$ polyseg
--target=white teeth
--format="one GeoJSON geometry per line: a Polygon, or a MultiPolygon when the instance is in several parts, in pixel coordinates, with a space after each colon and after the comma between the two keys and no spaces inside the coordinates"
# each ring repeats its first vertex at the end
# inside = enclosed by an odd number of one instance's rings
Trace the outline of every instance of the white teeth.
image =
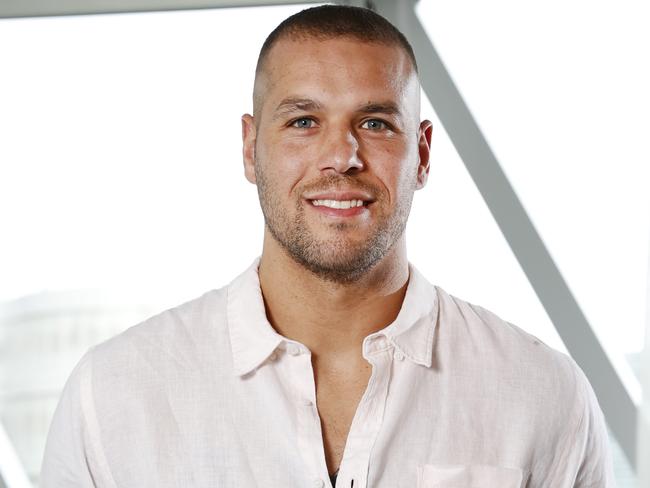
{"type": "Polygon", "coordinates": [[[318,206],[326,206],[332,208],[338,208],[347,209],[347,208],[363,206],[363,200],[348,200],[344,201],[332,200],[313,200],[313,205],[318,206]]]}

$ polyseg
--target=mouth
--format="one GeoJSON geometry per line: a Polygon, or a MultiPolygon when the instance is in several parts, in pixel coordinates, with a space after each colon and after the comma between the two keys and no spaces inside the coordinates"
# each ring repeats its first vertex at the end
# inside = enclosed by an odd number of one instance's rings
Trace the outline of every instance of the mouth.
{"type": "Polygon", "coordinates": [[[346,200],[324,199],[308,199],[306,200],[311,208],[320,214],[331,217],[347,218],[361,216],[369,212],[368,207],[374,202],[370,200],[354,199],[346,200]]]}
{"type": "Polygon", "coordinates": [[[344,200],[326,199],[314,199],[312,200],[307,200],[314,206],[322,206],[330,208],[341,209],[355,208],[369,205],[371,201],[359,199],[344,200]]]}

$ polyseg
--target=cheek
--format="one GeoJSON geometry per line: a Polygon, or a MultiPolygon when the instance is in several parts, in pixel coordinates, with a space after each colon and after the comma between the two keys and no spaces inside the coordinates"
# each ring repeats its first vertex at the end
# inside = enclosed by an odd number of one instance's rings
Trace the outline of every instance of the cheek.
{"type": "Polygon", "coordinates": [[[273,157],[275,161],[289,172],[294,173],[303,171],[314,159],[313,148],[310,144],[303,140],[290,140],[283,141],[273,146],[273,157]]]}
{"type": "Polygon", "coordinates": [[[257,154],[258,159],[264,166],[265,172],[270,180],[272,180],[281,193],[289,196],[297,184],[304,178],[309,166],[310,156],[307,152],[305,142],[296,142],[278,141],[267,145],[260,145],[257,154]]]}
{"type": "Polygon", "coordinates": [[[416,176],[417,162],[417,156],[414,152],[408,145],[401,141],[395,141],[395,144],[388,144],[378,145],[368,149],[367,158],[371,166],[371,170],[378,179],[383,182],[392,199],[400,198],[405,191],[409,190],[416,176]]]}

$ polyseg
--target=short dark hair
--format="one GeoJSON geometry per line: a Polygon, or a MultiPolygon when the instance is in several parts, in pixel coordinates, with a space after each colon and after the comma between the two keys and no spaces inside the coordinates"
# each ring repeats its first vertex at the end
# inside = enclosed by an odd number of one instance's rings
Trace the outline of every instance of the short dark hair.
{"type": "Polygon", "coordinates": [[[276,42],[283,38],[301,39],[308,38],[314,38],[324,40],[340,37],[348,37],[371,43],[379,43],[392,46],[399,46],[406,52],[412,63],[416,73],[418,72],[416,60],[413,50],[405,36],[385,18],[370,9],[352,6],[332,5],[323,5],[303,10],[289,17],[279,24],[267,37],[260,51],[256,69],[256,76],[260,71],[268,53],[276,42]]]}

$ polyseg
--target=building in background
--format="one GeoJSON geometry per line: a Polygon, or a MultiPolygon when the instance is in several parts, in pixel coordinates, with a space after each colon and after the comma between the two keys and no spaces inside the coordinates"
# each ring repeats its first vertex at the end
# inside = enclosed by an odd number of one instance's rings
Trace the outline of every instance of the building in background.
{"type": "Polygon", "coordinates": [[[30,480],[37,484],[47,432],[63,386],[74,366],[89,347],[103,341],[162,309],[154,304],[133,304],[125,295],[89,290],[82,291],[44,292],[0,304],[0,420],[30,480]]]}

